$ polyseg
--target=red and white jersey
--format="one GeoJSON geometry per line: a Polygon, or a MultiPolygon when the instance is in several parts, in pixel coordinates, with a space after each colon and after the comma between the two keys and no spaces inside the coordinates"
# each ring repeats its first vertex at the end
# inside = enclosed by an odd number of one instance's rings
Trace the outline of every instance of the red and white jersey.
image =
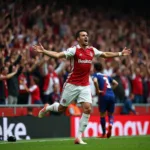
{"type": "Polygon", "coordinates": [[[40,96],[40,91],[38,86],[36,85],[34,85],[29,88],[29,89],[31,96],[30,94],[31,98],[30,96],[31,100],[31,104],[34,104],[34,102],[41,99],[40,96]]]}
{"type": "Polygon", "coordinates": [[[133,74],[132,77],[132,83],[133,89],[132,87],[133,91],[133,94],[142,95],[143,95],[143,90],[142,77],[139,75],[133,74]]]}
{"type": "Polygon", "coordinates": [[[67,51],[64,51],[66,58],[70,58],[71,62],[71,72],[68,76],[68,78],[66,82],[69,83],[76,85],[82,86],[86,86],[89,85],[89,80],[90,70],[92,62],[94,56],[99,56],[104,52],[97,50],[97,49],[93,47],[89,47],[85,49],[82,48],[78,45],[67,49],[67,51]]]}
{"type": "Polygon", "coordinates": [[[20,74],[18,78],[19,84],[19,93],[27,93],[27,90],[26,92],[25,88],[23,84],[24,82],[24,85],[25,83],[27,87],[27,80],[26,76],[24,74],[20,74]],[[22,83],[22,82],[23,82],[23,83],[22,83]]]}
{"type": "Polygon", "coordinates": [[[55,71],[51,73],[48,73],[44,78],[44,86],[43,87],[44,95],[48,95],[53,92],[53,85],[56,84],[54,83],[59,84],[59,79],[57,74],[55,71]]]}

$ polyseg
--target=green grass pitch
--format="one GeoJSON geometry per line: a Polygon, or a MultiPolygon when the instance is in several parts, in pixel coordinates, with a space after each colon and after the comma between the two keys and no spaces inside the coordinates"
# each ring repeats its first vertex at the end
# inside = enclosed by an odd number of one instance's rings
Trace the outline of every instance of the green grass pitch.
{"type": "Polygon", "coordinates": [[[46,139],[39,139],[29,140],[23,141],[25,140],[19,141],[17,141],[13,143],[9,142],[0,141],[0,150],[93,150],[91,149],[96,150],[150,150],[150,136],[133,136],[131,137],[113,137],[109,139],[90,138],[84,138],[84,141],[88,143],[87,145],[75,145],[74,143],[74,139],[70,138],[64,138],[46,139]]]}

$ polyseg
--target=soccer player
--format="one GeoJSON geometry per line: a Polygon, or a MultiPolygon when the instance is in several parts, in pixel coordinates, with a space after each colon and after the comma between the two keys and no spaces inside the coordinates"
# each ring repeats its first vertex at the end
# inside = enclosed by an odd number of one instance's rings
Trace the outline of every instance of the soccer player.
{"type": "Polygon", "coordinates": [[[64,112],[69,104],[70,104],[72,100],[77,99],[77,103],[80,103],[83,109],[83,113],[79,122],[79,127],[77,136],[75,140],[75,144],[86,144],[82,139],[82,134],[85,129],[87,126],[91,111],[91,107],[92,101],[91,92],[89,84],[89,77],[92,60],[94,56],[106,58],[110,58],[115,57],[130,55],[131,51],[130,49],[124,48],[122,52],[102,52],[91,46],[89,46],[89,41],[88,32],[85,30],[79,30],[76,34],[76,39],[78,43],[78,45],[69,48],[65,51],[61,52],[50,51],[45,49],[44,48],[41,44],[33,46],[33,49],[36,51],[57,59],[61,58],[65,58],[70,59],[72,68],[71,73],[69,74],[65,84],[64,85],[60,103],[57,102],[51,105],[46,104],[43,109],[39,112],[39,117],[42,117],[49,111],[64,112]]]}
{"type": "Polygon", "coordinates": [[[113,114],[115,106],[115,97],[114,93],[112,89],[114,89],[118,84],[119,83],[115,80],[111,78],[111,77],[101,73],[103,70],[102,64],[98,63],[95,63],[94,66],[95,73],[94,73],[92,78],[93,78],[94,83],[96,91],[99,97],[98,98],[98,103],[100,114],[100,122],[102,129],[102,134],[101,138],[103,138],[107,137],[107,138],[111,137],[111,133],[113,122],[113,114]],[[106,121],[105,119],[106,115],[106,111],[108,114],[109,125],[107,135],[106,132],[106,121]]]}

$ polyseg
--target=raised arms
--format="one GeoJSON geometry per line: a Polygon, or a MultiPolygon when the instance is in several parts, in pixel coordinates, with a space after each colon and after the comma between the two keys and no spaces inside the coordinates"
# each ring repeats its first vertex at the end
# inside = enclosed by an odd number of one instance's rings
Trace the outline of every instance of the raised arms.
{"type": "Polygon", "coordinates": [[[43,46],[40,44],[39,46],[37,45],[33,46],[33,49],[37,52],[42,53],[51,57],[59,59],[57,58],[65,58],[66,57],[64,52],[57,52],[45,50],[43,46]]]}

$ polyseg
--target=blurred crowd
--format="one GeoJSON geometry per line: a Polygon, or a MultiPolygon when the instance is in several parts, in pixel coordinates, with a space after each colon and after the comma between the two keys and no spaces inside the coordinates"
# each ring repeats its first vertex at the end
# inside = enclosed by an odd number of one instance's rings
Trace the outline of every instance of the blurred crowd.
{"type": "MultiPolygon", "coordinates": [[[[52,103],[60,100],[63,84],[65,82],[70,70],[69,60],[59,59],[59,60],[38,54],[32,50],[32,46],[36,44],[41,43],[45,49],[59,52],[65,50],[69,47],[77,44],[74,35],[80,29],[87,29],[89,33],[90,44],[102,51],[106,51],[119,52],[125,47],[131,48],[132,52],[132,55],[128,57],[122,57],[111,59],[94,58],[93,63],[100,61],[104,67],[103,73],[112,76],[119,84],[115,91],[116,99],[117,103],[124,103],[131,93],[134,95],[133,103],[150,103],[150,24],[150,20],[141,16],[137,16],[133,14],[125,14],[112,9],[108,11],[101,9],[97,10],[84,8],[73,7],[69,5],[63,5],[62,7],[54,1],[47,1],[47,3],[40,3],[41,1],[32,0],[31,2],[22,0],[14,2],[14,1],[0,1],[0,81],[0,104],[35,104],[52,103]]],[[[92,95],[95,96],[94,86],[91,80],[92,95]]],[[[91,69],[91,76],[93,72],[93,66],[91,69]]]]}

